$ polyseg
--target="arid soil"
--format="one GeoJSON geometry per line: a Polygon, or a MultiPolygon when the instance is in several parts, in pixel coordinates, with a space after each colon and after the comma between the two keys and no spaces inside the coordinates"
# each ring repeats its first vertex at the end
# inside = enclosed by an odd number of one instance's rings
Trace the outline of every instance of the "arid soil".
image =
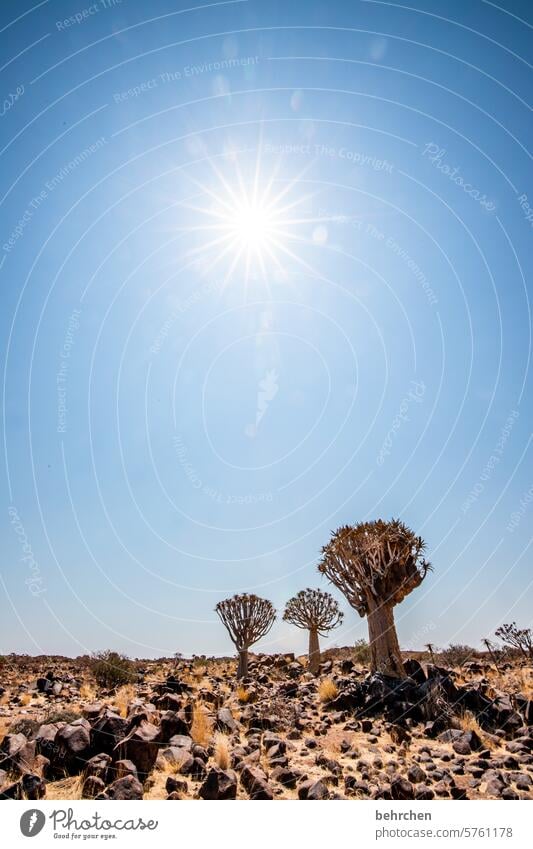
{"type": "Polygon", "coordinates": [[[533,669],[512,663],[499,670],[481,660],[450,671],[412,658],[406,661],[410,678],[399,687],[394,680],[371,674],[351,660],[349,649],[323,660],[317,677],[307,672],[305,659],[287,655],[252,656],[248,678],[237,684],[234,660],[157,660],[137,662],[138,682],[107,691],[95,685],[89,659],[6,657],[0,670],[0,794],[1,798],[54,799],[338,799],[525,799],[533,797],[533,669]]]}

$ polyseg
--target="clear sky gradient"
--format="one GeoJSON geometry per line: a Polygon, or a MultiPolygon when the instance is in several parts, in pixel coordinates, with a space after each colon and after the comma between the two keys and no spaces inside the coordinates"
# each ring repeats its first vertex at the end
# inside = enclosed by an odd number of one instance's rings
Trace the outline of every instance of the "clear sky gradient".
{"type": "MultiPolygon", "coordinates": [[[[531,5],[517,0],[457,2],[257,1],[205,3],[63,0],[4,0],[0,10],[2,53],[0,300],[2,384],[0,651],[76,655],[109,647],[141,657],[176,653],[228,654],[233,648],[213,610],[218,599],[249,590],[271,599],[281,614],[261,649],[302,651],[306,635],[280,620],[284,602],[302,587],[329,587],[316,569],[321,547],[338,524],[398,515],[426,539],[434,572],[395,612],[402,647],[461,642],[477,645],[505,620],[531,626],[533,485],[532,455],[531,298],[533,195],[531,160],[531,5]],[[234,213],[235,193],[251,194],[256,179],[260,198],[268,191],[281,231],[246,265],[234,244],[213,243],[234,213]]],[[[366,634],[366,623],[339,598],[346,613],[343,625],[326,644],[349,645],[366,634]]]]}

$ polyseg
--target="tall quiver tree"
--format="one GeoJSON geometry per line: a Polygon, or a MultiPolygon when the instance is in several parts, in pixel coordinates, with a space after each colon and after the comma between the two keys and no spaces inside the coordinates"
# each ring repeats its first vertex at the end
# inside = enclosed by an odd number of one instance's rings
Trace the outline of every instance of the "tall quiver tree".
{"type": "Polygon", "coordinates": [[[247,675],[248,669],[248,651],[251,646],[268,633],[275,619],[275,610],[271,602],[252,594],[241,594],[222,601],[217,604],[215,610],[228,631],[230,637],[238,652],[239,658],[237,675],[239,679],[247,675]]]}
{"type": "Polygon", "coordinates": [[[309,629],[309,671],[316,675],[320,662],[319,635],[325,636],[342,622],[343,614],[339,609],[337,602],[330,593],[308,588],[299,592],[287,602],[283,616],[284,620],[300,628],[309,629]]]}
{"type": "Polygon", "coordinates": [[[399,677],[406,677],[394,622],[393,607],[398,604],[422,582],[431,566],[424,558],[425,542],[399,520],[386,521],[378,520],[340,528],[334,532],[330,541],[323,549],[323,557],[318,568],[345,596],[352,607],[356,609],[361,617],[367,616],[372,670],[399,677]]]}

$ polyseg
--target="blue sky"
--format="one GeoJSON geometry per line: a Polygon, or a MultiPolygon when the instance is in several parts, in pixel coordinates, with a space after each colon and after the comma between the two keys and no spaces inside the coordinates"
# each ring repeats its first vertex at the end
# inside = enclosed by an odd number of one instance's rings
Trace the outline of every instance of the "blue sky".
{"type": "MultiPolygon", "coordinates": [[[[134,656],[186,653],[228,654],[232,647],[212,608],[233,592],[254,591],[271,599],[281,613],[286,599],[304,586],[328,586],[315,570],[321,547],[338,524],[398,515],[426,539],[434,572],[395,612],[403,647],[464,642],[476,645],[505,620],[531,626],[531,523],[533,511],[530,281],[533,196],[530,154],[531,12],[526,2],[419,2],[411,8],[391,2],[244,2],[201,4],[50,0],[38,4],[3,2],[0,16],[2,50],[0,317],[3,371],[1,651],[77,654],[112,647],[134,656]],[[256,173],[261,199],[268,192],[280,231],[262,253],[234,263],[244,238],[209,245],[234,217],[235,193],[251,198],[256,173]],[[212,207],[225,209],[227,218],[213,218],[212,207]]],[[[268,651],[304,649],[306,635],[280,621],[261,645],[268,651]]],[[[328,644],[348,645],[366,634],[366,624],[341,599],[345,622],[328,644]]]]}

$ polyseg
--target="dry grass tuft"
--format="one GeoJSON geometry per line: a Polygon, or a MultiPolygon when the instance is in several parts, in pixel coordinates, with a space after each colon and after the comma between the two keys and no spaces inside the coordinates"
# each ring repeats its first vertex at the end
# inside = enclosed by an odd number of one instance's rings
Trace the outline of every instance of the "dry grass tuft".
{"type": "Polygon", "coordinates": [[[238,701],[242,704],[247,704],[251,699],[252,693],[242,686],[238,686],[236,690],[236,694],[238,701]]]}
{"type": "Polygon", "coordinates": [[[494,749],[496,745],[493,740],[481,727],[475,715],[469,711],[465,711],[461,716],[459,721],[462,729],[465,731],[473,731],[478,735],[482,742],[484,747],[490,749],[494,749]]]}
{"type": "Polygon", "coordinates": [[[131,684],[127,684],[118,689],[113,700],[120,716],[125,717],[127,716],[128,708],[129,705],[136,695],[135,687],[131,684]]]}
{"type": "Polygon", "coordinates": [[[83,683],[80,687],[80,696],[84,701],[88,702],[92,702],[96,699],[97,693],[96,688],[91,685],[87,683],[83,683]]]}
{"type": "Polygon", "coordinates": [[[54,800],[72,800],[81,798],[82,780],[82,776],[70,777],[52,782],[47,782],[47,798],[54,800]]]}
{"type": "Polygon", "coordinates": [[[32,695],[29,693],[23,693],[19,698],[19,702],[21,706],[26,706],[30,704],[32,700],[32,695]]]}
{"type": "Polygon", "coordinates": [[[338,694],[338,690],[337,686],[334,681],[330,678],[324,678],[320,683],[318,688],[318,692],[319,700],[324,703],[327,703],[333,700],[338,694]]]}
{"type": "Polygon", "coordinates": [[[218,732],[214,736],[214,759],[216,763],[221,769],[225,770],[229,768],[231,762],[230,743],[228,735],[218,732]]]}
{"type": "Polygon", "coordinates": [[[195,743],[204,747],[208,746],[213,734],[212,722],[204,705],[200,702],[194,704],[193,713],[193,718],[190,735],[195,743]]]}

